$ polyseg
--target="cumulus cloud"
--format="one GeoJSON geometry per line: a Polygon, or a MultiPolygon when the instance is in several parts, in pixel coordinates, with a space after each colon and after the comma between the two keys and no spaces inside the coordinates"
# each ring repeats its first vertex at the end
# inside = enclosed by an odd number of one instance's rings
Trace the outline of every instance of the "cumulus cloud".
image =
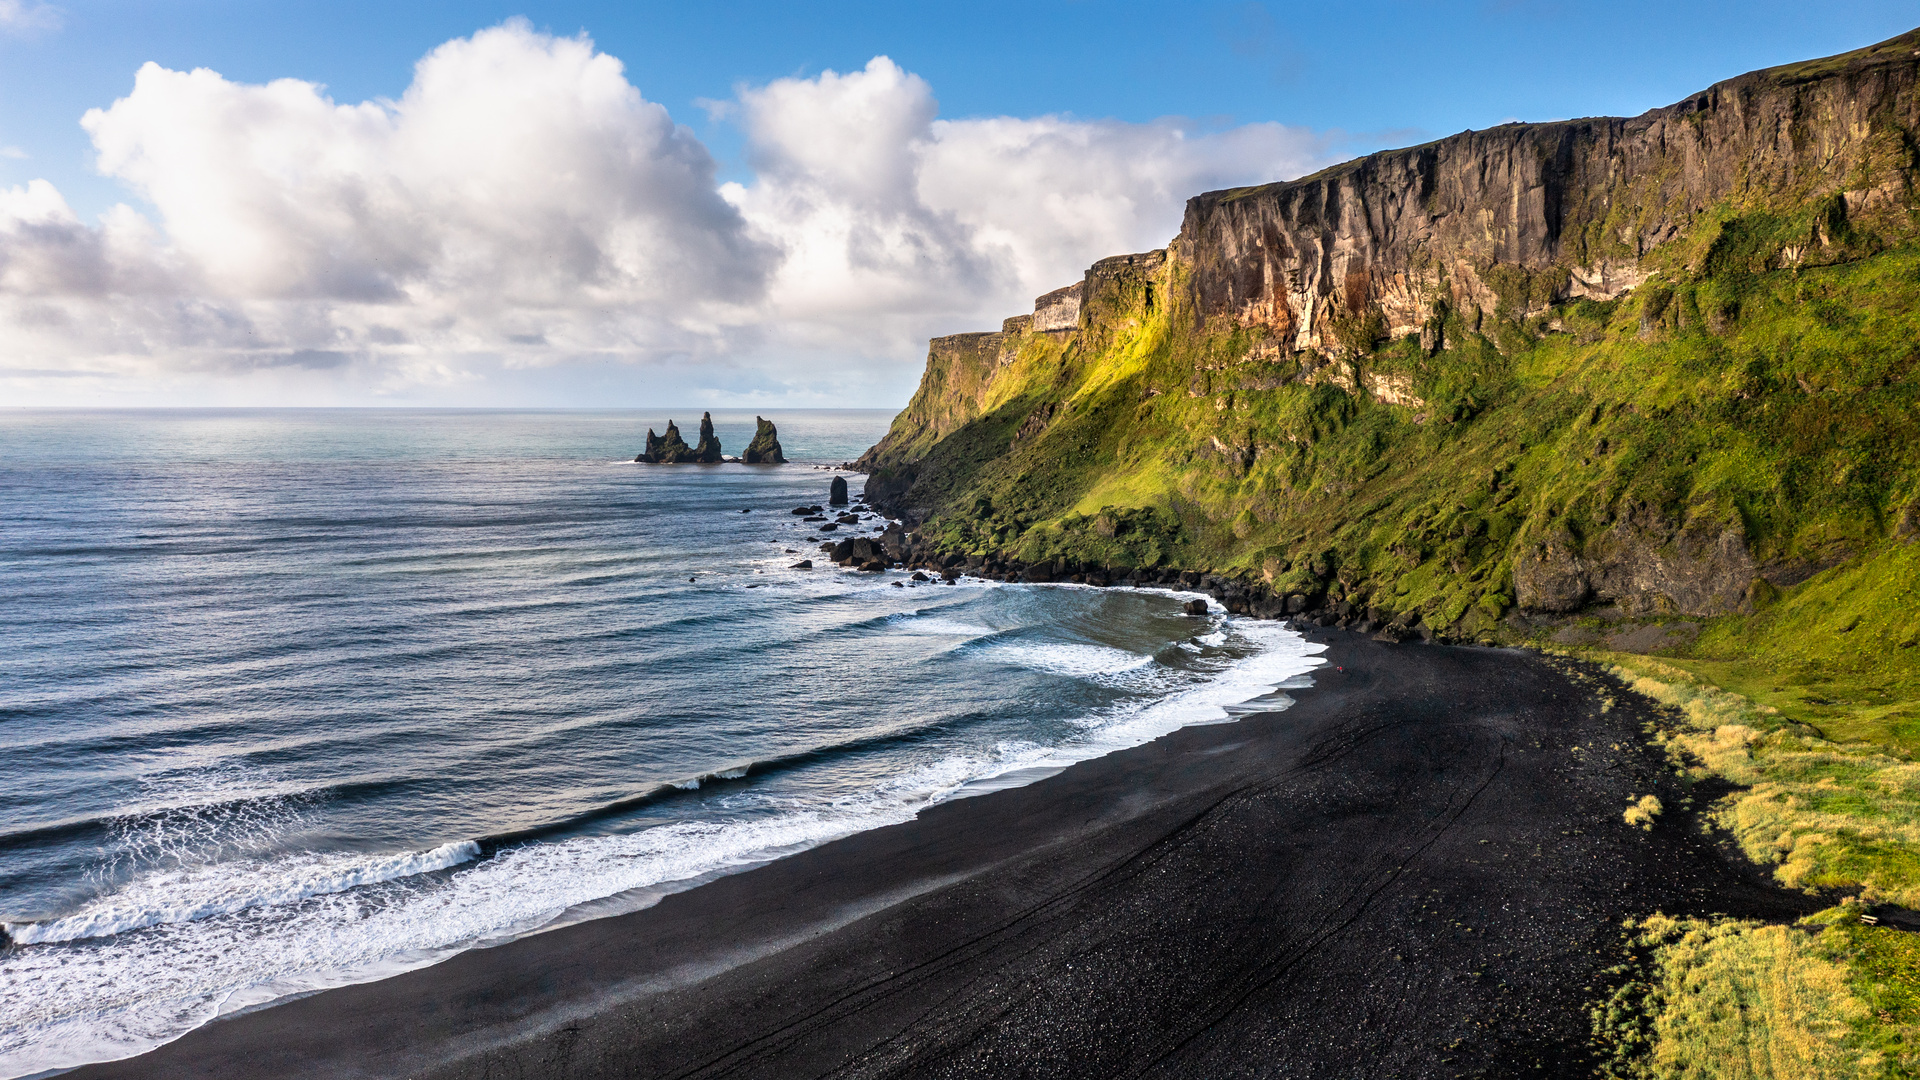
{"type": "Polygon", "coordinates": [[[1173,119],[1149,125],[1058,117],[939,120],[931,86],[880,56],[860,71],[790,79],[740,91],[736,114],[747,131],[756,176],[751,185],[729,184],[724,192],[761,234],[779,242],[787,255],[775,277],[771,302],[784,317],[822,342],[858,348],[911,349],[910,339],[1026,310],[1034,295],[1075,280],[1094,258],[1164,246],[1176,232],[1186,197],[1208,189],[1294,176],[1334,162],[1330,140],[1300,128],[1264,122],[1208,134],[1173,119]]]}
{"type": "Polygon", "coordinates": [[[234,83],[211,71],[142,66],[129,96],[83,117],[102,172],[123,182],[157,211],[159,230],[130,208],[115,208],[97,227],[80,224],[54,189],[40,180],[0,195],[0,294],[13,305],[4,324],[13,342],[87,358],[145,356],[165,365],[252,367],[315,354],[396,359],[472,354],[531,358],[615,350],[643,356],[686,353],[759,300],[775,255],[716,192],[715,164],[702,143],[627,82],[620,63],[580,38],[554,38],[515,22],[440,46],[421,61],[400,100],[337,105],[315,84],[289,79],[258,86],[234,83]]]}
{"type": "Polygon", "coordinates": [[[421,60],[401,98],[342,105],[309,81],[239,84],[211,71],[142,66],[129,95],[82,118],[103,173],[122,182],[150,211],[119,206],[85,223],[46,181],[0,190],[0,354],[16,359],[11,382],[80,375],[95,387],[157,379],[236,380],[247,372],[353,384],[359,393],[456,386],[477,372],[573,363],[670,361],[683,387],[797,401],[855,394],[883,404],[912,383],[925,336],[978,326],[1025,309],[1035,294],[1076,279],[1093,258],[1164,245],[1177,228],[1184,198],[1203,189],[1291,176],[1332,161],[1326,139],[1274,123],[1201,133],[1178,121],[1137,124],[1056,117],[941,120],[931,86],[882,56],[857,71],[743,87],[725,111],[745,132],[752,179],[719,186],[708,149],[629,82],[621,64],[585,39],[545,36],[518,20],[440,46],[421,60]]]}

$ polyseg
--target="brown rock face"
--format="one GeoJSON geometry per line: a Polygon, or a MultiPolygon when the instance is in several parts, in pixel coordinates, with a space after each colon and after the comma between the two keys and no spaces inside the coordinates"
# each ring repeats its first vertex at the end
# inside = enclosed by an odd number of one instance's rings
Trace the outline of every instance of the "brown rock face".
{"type": "MultiPolygon", "coordinates": [[[[1915,156],[1902,131],[1920,123],[1920,31],[1845,56],[1756,72],[1720,83],[1675,105],[1631,118],[1599,118],[1471,131],[1421,146],[1371,155],[1296,181],[1203,194],[1190,200],[1173,253],[1192,265],[1191,285],[1201,314],[1269,328],[1296,349],[1339,348],[1345,327],[1375,314],[1371,333],[1396,336],[1425,330],[1436,301],[1526,315],[1571,297],[1610,298],[1646,280],[1639,259],[1722,200],[1736,200],[1744,210],[1799,206],[1822,196],[1835,197],[1841,214],[1860,220],[1905,216],[1915,156]]],[[[1824,235],[1793,256],[1803,263],[1819,262],[1824,235]]]]}

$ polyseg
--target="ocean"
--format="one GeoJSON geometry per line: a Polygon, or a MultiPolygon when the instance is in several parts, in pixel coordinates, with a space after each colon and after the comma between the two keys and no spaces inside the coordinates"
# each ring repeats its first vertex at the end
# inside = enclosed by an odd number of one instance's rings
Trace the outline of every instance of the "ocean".
{"type": "MultiPolygon", "coordinates": [[[[0,925],[0,1078],[137,1054],[217,1017],[325,987],[375,979],[557,925],[637,909],[668,893],[862,830],[907,820],[929,805],[1032,780],[1181,727],[1287,706],[1287,690],[1309,685],[1319,648],[1277,624],[1180,613],[1181,593],[1061,585],[925,584],[834,568],[792,507],[826,502],[832,465],[853,459],[885,433],[891,411],[773,411],[789,466],[632,464],[647,431],[675,418],[691,440],[698,411],[212,410],[40,411],[0,410],[0,925]]],[[[716,430],[731,455],[752,437],[753,413],[716,412],[716,430]]]]}

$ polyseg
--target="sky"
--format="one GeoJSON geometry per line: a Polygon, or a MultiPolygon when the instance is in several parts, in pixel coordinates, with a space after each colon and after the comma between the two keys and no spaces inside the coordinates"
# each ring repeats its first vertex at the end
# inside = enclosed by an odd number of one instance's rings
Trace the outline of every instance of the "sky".
{"type": "Polygon", "coordinates": [[[1100,257],[1164,246],[1177,231],[1185,198],[1209,189],[1294,178],[1358,154],[1507,122],[1640,113],[1747,70],[1845,51],[1913,29],[1920,7],[1877,0],[1717,3],[1476,0],[1460,3],[850,3],[60,2],[0,0],[0,406],[297,405],[899,407],[913,391],[931,335],[992,328],[1100,257]]]}

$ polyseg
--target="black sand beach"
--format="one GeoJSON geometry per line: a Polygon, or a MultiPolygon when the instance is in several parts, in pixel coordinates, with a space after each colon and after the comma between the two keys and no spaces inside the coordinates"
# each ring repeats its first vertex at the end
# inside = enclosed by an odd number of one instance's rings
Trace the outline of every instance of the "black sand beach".
{"type": "Polygon", "coordinates": [[[1640,743],[1646,708],[1628,698],[1603,711],[1593,686],[1552,661],[1512,651],[1375,644],[1333,632],[1329,664],[1290,711],[1183,731],[1027,787],[935,807],[913,822],[856,836],[668,898],[649,910],[567,927],[381,982],[335,990],[210,1025],[144,1057],[77,1070],[72,1077],[807,1077],[811,1076],[1312,1077],[1571,1076],[1587,1070],[1587,1003],[1601,992],[1625,916],[1656,911],[1789,917],[1819,904],[1775,889],[1701,837],[1659,755],[1640,743]],[[1621,820],[1631,797],[1654,792],[1671,807],[1649,834],[1621,820]]]}

